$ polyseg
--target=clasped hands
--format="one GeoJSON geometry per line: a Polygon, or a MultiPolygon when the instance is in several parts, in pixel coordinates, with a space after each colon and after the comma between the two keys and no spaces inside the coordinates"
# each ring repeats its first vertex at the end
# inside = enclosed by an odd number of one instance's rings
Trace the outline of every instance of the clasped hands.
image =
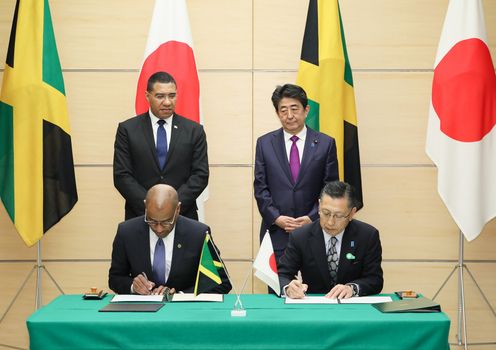
{"type": "Polygon", "coordinates": [[[148,280],[146,276],[147,275],[139,274],[133,279],[133,289],[135,293],[142,295],[162,295],[169,294],[171,295],[175,293],[175,289],[160,285],[160,286],[156,287],[154,282],[148,280]]]}
{"type": "MultiPolygon", "coordinates": [[[[304,298],[308,289],[308,285],[297,279],[293,279],[288,285],[285,291],[287,297],[294,299],[300,299],[304,298]]],[[[344,299],[352,297],[353,293],[352,287],[348,285],[336,284],[325,296],[326,298],[339,299],[344,299]]]]}
{"type": "Polygon", "coordinates": [[[291,232],[300,227],[304,225],[312,222],[312,221],[309,216],[303,216],[296,218],[295,218],[288,216],[281,215],[275,220],[275,224],[279,227],[283,229],[287,232],[291,232]]]}

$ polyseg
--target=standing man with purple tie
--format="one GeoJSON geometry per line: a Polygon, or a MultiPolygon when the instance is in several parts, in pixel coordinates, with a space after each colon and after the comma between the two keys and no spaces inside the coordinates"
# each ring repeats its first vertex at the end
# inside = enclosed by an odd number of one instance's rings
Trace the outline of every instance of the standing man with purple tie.
{"type": "Polygon", "coordinates": [[[120,123],[117,130],[114,148],[114,184],[125,200],[125,218],[130,219],[144,214],[144,200],[147,190],[156,184],[168,184],[175,188],[178,193],[181,204],[181,215],[198,220],[196,200],[208,184],[209,172],[206,135],[201,125],[175,113],[177,94],[177,85],[173,77],[165,72],[157,72],[150,77],[147,84],[146,98],[150,106],[149,111],[120,123]]]}
{"type": "Polygon", "coordinates": [[[277,262],[286,248],[289,234],[296,229],[317,219],[318,215],[318,200],[320,192],[325,183],[338,179],[338,167],[335,142],[333,138],[309,128],[304,124],[310,108],[306,93],[301,87],[291,84],[286,84],[276,88],[272,96],[272,102],[282,126],[283,127],[262,136],[257,140],[255,162],[254,193],[262,220],[260,232],[261,241],[266,231],[270,233],[277,262]]]}

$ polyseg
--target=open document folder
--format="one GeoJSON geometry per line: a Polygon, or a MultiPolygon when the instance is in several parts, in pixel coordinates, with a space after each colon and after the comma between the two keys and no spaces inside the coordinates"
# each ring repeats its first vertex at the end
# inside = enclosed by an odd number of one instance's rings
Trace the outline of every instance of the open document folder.
{"type": "Polygon", "coordinates": [[[381,303],[373,305],[375,308],[384,313],[400,313],[411,312],[416,313],[423,312],[421,313],[430,312],[441,312],[441,308],[439,304],[432,300],[424,297],[419,298],[398,300],[390,303],[381,303]]]}

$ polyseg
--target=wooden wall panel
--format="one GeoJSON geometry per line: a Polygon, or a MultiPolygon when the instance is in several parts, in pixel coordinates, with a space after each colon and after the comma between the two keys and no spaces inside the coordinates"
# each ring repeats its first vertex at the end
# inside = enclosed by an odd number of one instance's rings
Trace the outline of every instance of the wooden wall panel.
{"type": "Polygon", "coordinates": [[[49,231],[43,241],[43,256],[47,259],[109,259],[111,255],[112,244],[117,228],[117,224],[124,220],[124,200],[113,186],[112,167],[77,167],[76,172],[79,200],[75,207],[63,220],[49,231]]]}
{"type": "Polygon", "coordinates": [[[283,0],[274,0],[270,1],[258,0],[254,0],[254,45],[253,50],[254,64],[254,68],[259,69],[289,69],[294,70],[297,66],[300,58],[301,46],[301,41],[303,36],[308,5],[308,0],[293,0],[289,3],[283,0]]]}
{"type": "MultiPolygon", "coordinates": [[[[387,168],[373,167],[362,168],[362,175],[365,207],[358,213],[357,218],[370,223],[380,230],[383,249],[383,257],[387,259],[431,259],[438,260],[458,258],[459,231],[448,213],[437,192],[436,168],[421,167],[391,167],[387,168]]],[[[465,255],[466,259],[494,259],[494,252],[492,248],[496,244],[495,223],[490,223],[483,232],[480,239],[466,245],[465,255]]]]}
{"type": "Polygon", "coordinates": [[[11,260],[32,259],[36,259],[36,248],[28,248],[17,232],[6,211],[2,203],[0,201],[0,260],[11,260]]]}
{"type": "Polygon", "coordinates": [[[252,256],[252,225],[251,202],[252,193],[250,185],[252,182],[251,168],[245,167],[240,168],[232,167],[210,168],[211,173],[209,184],[209,199],[206,203],[206,223],[211,227],[214,239],[220,250],[224,259],[250,259],[252,256]]]}
{"type": "Polygon", "coordinates": [[[196,63],[199,69],[252,69],[252,32],[253,28],[252,17],[252,0],[238,0],[234,2],[229,0],[211,0],[207,2],[200,0],[188,0],[191,29],[194,42],[196,63]]]}
{"type": "Polygon", "coordinates": [[[362,165],[379,164],[409,165],[414,164],[431,164],[430,160],[425,153],[425,141],[432,80],[432,73],[375,72],[373,73],[358,72],[353,75],[356,96],[360,153],[362,165]]]}
{"type": "Polygon", "coordinates": [[[51,0],[50,6],[61,64],[64,69],[138,69],[142,63],[153,5],[153,1],[149,0],[124,3],[116,1],[105,1],[91,0],[87,1],[67,0],[51,0]]]}
{"type": "Polygon", "coordinates": [[[251,139],[252,135],[252,100],[251,96],[252,86],[252,77],[250,72],[228,72],[217,71],[213,72],[201,72],[200,78],[202,93],[202,102],[205,130],[207,134],[209,164],[250,164],[252,157],[251,139]]]}
{"type": "Polygon", "coordinates": [[[115,136],[118,123],[134,116],[134,103],[136,91],[136,82],[138,78],[138,73],[132,72],[68,72],[64,74],[67,94],[67,101],[71,126],[71,133],[75,164],[107,165],[112,164],[115,136]]]}

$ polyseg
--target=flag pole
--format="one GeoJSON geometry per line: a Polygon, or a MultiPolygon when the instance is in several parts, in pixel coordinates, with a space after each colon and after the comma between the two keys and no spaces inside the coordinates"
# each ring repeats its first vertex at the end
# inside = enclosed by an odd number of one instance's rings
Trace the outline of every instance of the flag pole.
{"type": "Polygon", "coordinates": [[[36,264],[32,268],[17,291],[15,295],[11,301],[0,319],[0,323],[2,322],[21,293],[35,270],[36,270],[36,276],[35,299],[35,311],[42,307],[42,270],[44,270],[47,274],[50,279],[54,284],[62,295],[66,295],[65,294],[60,286],[56,281],[42,262],[41,239],[37,243],[37,257],[36,264]]]}
{"type": "MultiPolygon", "coordinates": [[[[466,271],[478,289],[481,295],[494,316],[496,317],[496,313],[485,294],[464,262],[464,237],[463,232],[459,229],[459,253],[458,262],[436,292],[432,299],[435,300],[435,299],[444,287],[456,270],[458,270],[458,288],[457,292],[458,302],[457,316],[458,314],[457,327],[457,345],[464,345],[465,350],[469,344],[467,337],[467,328],[465,304],[464,277],[463,273],[466,271]],[[463,333],[463,339],[462,336],[462,331],[463,333]]],[[[483,345],[496,344],[493,342],[476,342],[471,345],[483,345]]]]}
{"type": "Polygon", "coordinates": [[[240,293],[238,293],[235,287],[234,282],[231,278],[225,263],[224,262],[219,253],[216,246],[213,242],[212,238],[208,231],[205,233],[210,236],[211,241],[213,249],[217,257],[222,264],[227,277],[231,284],[236,295],[236,301],[231,312],[231,316],[242,317],[246,317],[246,311],[243,307],[240,297],[246,285],[246,283],[250,274],[252,268],[251,266],[245,279],[240,293]]]}

